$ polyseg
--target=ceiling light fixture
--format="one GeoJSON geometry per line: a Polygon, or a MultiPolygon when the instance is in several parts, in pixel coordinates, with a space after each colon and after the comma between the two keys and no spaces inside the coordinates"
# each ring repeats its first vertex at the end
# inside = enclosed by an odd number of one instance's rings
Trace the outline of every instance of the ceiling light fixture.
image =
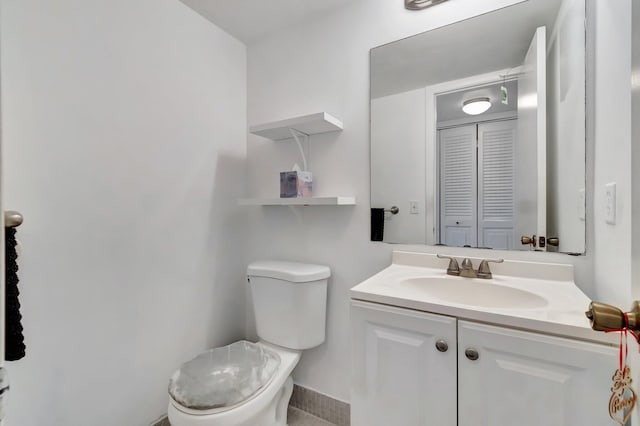
{"type": "Polygon", "coordinates": [[[480,98],[474,98],[463,102],[462,110],[467,114],[472,115],[478,115],[483,113],[487,111],[492,105],[488,97],[482,97],[480,98]]]}
{"type": "Polygon", "coordinates": [[[448,0],[405,0],[405,8],[409,10],[420,10],[442,3],[448,0]]]}

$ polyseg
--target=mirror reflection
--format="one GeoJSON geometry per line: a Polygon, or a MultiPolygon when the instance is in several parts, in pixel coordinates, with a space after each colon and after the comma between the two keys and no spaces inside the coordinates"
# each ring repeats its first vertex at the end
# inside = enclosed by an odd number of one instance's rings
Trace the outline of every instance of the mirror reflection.
{"type": "Polygon", "coordinates": [[[549,0],[542,2],[529,1],[376,48],[371,50],[371,232],[371,240],[398,243],[478,247],[498,249],[557,251],[583,254],[585,242],[585,0],[549,0]]]}

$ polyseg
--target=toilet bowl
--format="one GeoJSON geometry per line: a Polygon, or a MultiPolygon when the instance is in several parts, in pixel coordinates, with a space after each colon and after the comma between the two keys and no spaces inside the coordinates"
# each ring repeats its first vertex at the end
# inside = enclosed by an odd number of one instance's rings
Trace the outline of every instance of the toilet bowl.
{"type": "Polygon", "coordinates": [[[274,261],[253,262],[247,269],[254,306],[257,334],[261,339],[257,344],[241,341],[225,347],[217,348],[204,352],[185,364],[172,376],[169,388],[170,396],[168,415],[171,426],[287,426],[287,409],[293,388],[292,372],[301,357],[302,350],[317,346],[325,340],[327,280],[331,272],[326,266],[274,261]]]}
{"type": "Polygon", "coordinates": [[[263,387],[248,399],[232,406],[203,410],[191,409],[180,404],[171,396],[168,411],[169,420],[172,426],[281,426],[286,426],[286,412],[293,388],[291,373],[299,361],[301,352],[279,347],[263,342],[257,344],[278,354],[281,361],[279,367],[268,384],[263,387]]]}

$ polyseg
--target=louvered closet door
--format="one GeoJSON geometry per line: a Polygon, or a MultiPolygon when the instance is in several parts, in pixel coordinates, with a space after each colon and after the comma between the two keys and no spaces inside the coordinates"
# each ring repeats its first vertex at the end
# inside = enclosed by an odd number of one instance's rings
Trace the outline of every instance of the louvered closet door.
{"type": "Polygon", "coordinates": [[[482,247],[490,247],[496,249],[513,249],[517,238],[514,234],[515,186],[515,147],[517,123],[514,119],[500,122],[478,124],[478,245],[482,247]]]}
{"type": "Polygon", "coordinates": [[[439,131],[440,175],[440,242],[449,246],[477,246],[477,174],[476,141],[476,125],[469,125],[439,131]]]}

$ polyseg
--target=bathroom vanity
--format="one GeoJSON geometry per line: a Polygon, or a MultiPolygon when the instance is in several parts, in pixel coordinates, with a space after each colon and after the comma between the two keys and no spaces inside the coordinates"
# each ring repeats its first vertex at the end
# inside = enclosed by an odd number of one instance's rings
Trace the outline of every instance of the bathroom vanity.
{"type": "MultiPolygon", "coordinates": [[[[617,424],[609,417],[608,408],[612,375],[618,364],[618,336],[594,332],[584,314],[590,301],[573,283],[573,266],[526,262],[508,261],[492,267],[493,279],[453,277],[446,274],[447,262],[430,254],[393,252],[392,265],[351,289],[352,365],[352,426],[412,425],[462,426],[543,425],[572,426],[617,424]]],[[[481,259],[472,261],[477,266],[481,259]]]]}

